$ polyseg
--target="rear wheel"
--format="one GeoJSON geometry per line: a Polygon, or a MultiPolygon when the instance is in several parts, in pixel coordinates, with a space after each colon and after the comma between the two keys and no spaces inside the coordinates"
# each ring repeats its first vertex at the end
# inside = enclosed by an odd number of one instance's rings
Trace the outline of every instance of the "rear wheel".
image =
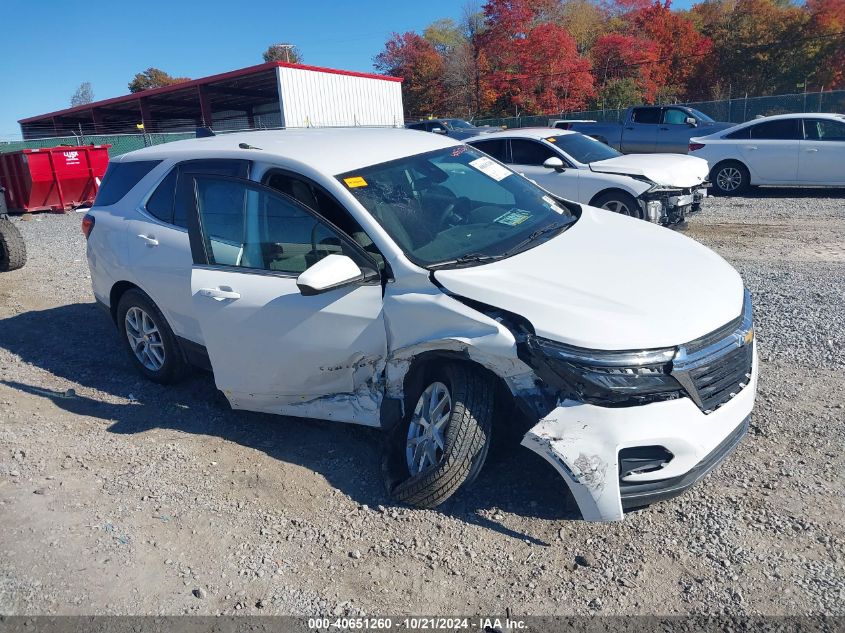
{"type": "Polygon", "coordinates": [[[26,250],[24,240],[17,227],[10,221],[3,216],[0,220],[0,272],[6,272],[22,268],[26,262],[26,250]]]}
{"type": "Polygon", "coordinates": [[[729,161],[717,165],[712,171],[711,178],[715,191],[721,195],[738,195],[743,193],[748,190],[750,183],[750,176],[747,168],[739,162],[729,161]]]}
{"type": "Polygon", "coordinates": [[[170,384],[178,381],[184,374],[186,365],[173,333],[160,311],[150,298],[139,289],[130,289],[120,298],[117,311],[117,322],[124,346],[137,369],[152,381],[163,384],[170,384]]]}
{"type": "Polygon", "coordinates": [[[436,507],[445,501],[463,485],[476,477],[483,465],[490,443],[493,413],[494,387],[491,380],[480,372],[459,364],[447,364],[436,368],[427,375],[421,391],[416,398],[414,408],[394,433],[389,447],[388,468],[394,472],[391,493],[396,500],[411,505],[424,508],[436,507]]]}
{"type": "Polygon", "coordinates": [[[600,195],[593,201],[592,205],[600,208],[631,217],[642,219],[642,214],[638,203],[634,197],[622,191],[612,191],[600,195]]]}

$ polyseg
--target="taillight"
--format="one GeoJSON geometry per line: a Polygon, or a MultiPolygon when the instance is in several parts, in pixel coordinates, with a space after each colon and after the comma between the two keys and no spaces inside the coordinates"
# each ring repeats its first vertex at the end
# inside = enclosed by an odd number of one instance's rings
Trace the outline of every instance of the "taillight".
{"type": "Polygon", "coordinates": [[[95,223],[95,217],[87,213],[83,218],[81,227],[84,235],[86,239],[88,239],[94,227],[95,223]]]}
{"type": "Polygon", "coordinates": [[[701,143],[694,142],[690,142],[688,146],[688,148],[690,152],[695,151],[701,149],[705,147],[705,144],[701,143]]]}

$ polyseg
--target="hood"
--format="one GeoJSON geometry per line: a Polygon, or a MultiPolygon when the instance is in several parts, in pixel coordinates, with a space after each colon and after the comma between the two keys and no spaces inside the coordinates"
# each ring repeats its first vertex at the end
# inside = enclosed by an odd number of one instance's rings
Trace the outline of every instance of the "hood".
{"type": "Polygon", "coordinates": [[[562,234],[532,249],[503,260],[469,268],[436,270],[435,279],[449,292],[521,315],[530,322],[539,336],[580,347],[607,350],[645,349],[676,346],[696,339],[728,323],[742,313],[743,283],[738,273],[717,254],[695,241],[668,229],[639,220],[584,206],[581,218],[562,234]]]}
{"type": "Polygon", "coordinates": [[[501,128],[493,127],[488,127],[484,128],[460,128],[453,130],[449,130],[447,133],[448,136],[461,140],[465,140],[477,136],[501,131],[501,128]]]}
{"type": "Polygon", "coordinates": [[[629,154],[613,158],[590,163],[589,168],[594,172],[644,177],[659,185],[685,188],[699,185],[706,180],[709,170],[707,162],[701,158],[680,154],[629,154]]]}

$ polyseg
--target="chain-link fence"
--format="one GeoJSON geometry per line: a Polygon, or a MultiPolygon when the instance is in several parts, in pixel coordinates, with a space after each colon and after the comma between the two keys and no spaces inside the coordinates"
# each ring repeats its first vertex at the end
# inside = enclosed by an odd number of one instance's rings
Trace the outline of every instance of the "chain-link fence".
{"type": "Polygon", "coordinates": [[[82,135],[44,138],[18,141],[0,142],[0,153],[8,152],[25,149],[62,146],[91,145],[110,145],[109,156],[115,156],[148,146],[180,140],[195,138],[195,132],[176,133],[117,134],[109,135],[82,135]]]}
{"type": "MultiPolygon", "coordinates": [[[[845,112],[845,90],[805,93],[698,102],[679,104],[695,108],[717,121],[741,123],[759,116],[804,112],[845,112]]],[[[593,110],[513,117],[481,119],[474,122],[478,125],[504,126],[510,128],[546,126],[556,119],[584,119],[605,122],[613,122],[622,121],[628,107],[620,109],[593,110]]]]}

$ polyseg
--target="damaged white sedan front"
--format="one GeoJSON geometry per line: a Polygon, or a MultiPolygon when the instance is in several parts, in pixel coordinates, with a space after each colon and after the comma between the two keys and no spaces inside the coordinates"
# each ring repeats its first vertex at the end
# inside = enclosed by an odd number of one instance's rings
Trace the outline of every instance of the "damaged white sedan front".
{"type": "Polygon", "coordinates": [[[382,427],[388,438],[383,471],[395,499],[419,507],[435,507],[476,478],[484,465],[494,424],[525,426],[524,444],[555,466],[587,520],[621,520],[624,510],[681,493],[721,462],[746,432],[758,378],[750,297],[736,271],[712,251],[677,233],[556,197],[473,148],[442,136],[387,129],[312,129],[232,134],[147,148],[114,159],[85,225],[94,294],[114,319],[130,359],[146,377],[165,384],[179,379],[189,364],[213,370],[215,382],[233,408],[382,427]]]}

